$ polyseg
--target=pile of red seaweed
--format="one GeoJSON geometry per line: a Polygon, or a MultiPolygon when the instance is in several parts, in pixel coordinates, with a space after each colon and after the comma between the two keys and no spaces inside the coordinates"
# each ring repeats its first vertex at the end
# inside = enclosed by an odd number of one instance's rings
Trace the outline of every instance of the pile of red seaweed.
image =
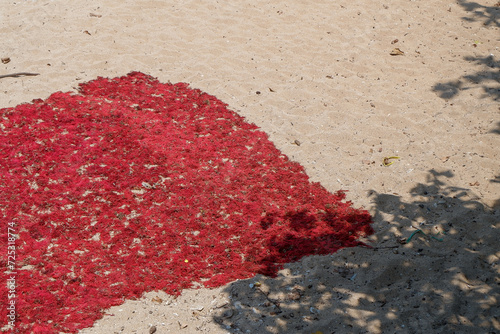
{"type": "MultiPolygon", "coordinates": [[[[162,290],[175,295],[197,283],[207,287],[216,287],[237,279],[252,277],[257,273],[274,276],[284,263],[296,261],[307,255],[332,253],[343,247],[358,245],[357,237],[372,233],[370,215],[344,201],[344,192],[330,193],[319,184],[310,182],[302,167],[282,154],[255,125],[248,123],[216,98],[182,83],[164,84],[145,74],[134,72],[126,76],[110,79],[102,78],[80,85],[78,94],[57,92],[47,99],[0,110],[0,260],[4,282],[13,277],[16,285],[0,284],[0,305],[15,305],[15,331],[39,333],[73,332],[91,325],[102,316],[103,310],[131,298],[140,297],[145,291],[162,290]]],[[[7,326],[11,312],[4,306],[0,311],[1,324],[7,326]]]]}

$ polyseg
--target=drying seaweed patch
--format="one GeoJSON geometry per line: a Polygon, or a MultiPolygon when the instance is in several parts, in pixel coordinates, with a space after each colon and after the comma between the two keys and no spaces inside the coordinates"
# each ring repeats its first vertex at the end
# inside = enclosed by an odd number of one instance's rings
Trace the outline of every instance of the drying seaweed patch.
{"type": "MultiPolygon", "coordinates": [[[[43,100],[0,110],[0,213],[2,229],[0,235],[2,275],[5,280],[16,271],[16,330],[35,333],[72,332],[91,325],[102,316],[103,310],[131,298],[140,297],[145,291],[160,290],[176,295],[186,288],[195,286],[216,287],[234,280],[251,277],[257,273],[274,276],[284,263],[296,261],[307,255],[333,253],[340,248],[359,245],[358,236],[372,233],[370,216],[366,211],[353,208],[342,191],[332,194],[317,183],[310,182],[302,167],[282,154],[255,125],[248,123],[215,97],[188,87],[186,83],[164,84],[145,74],[134,72],[126,76],[110,79],[102,78],[80,85],[78,94],[58,92],[43,100]],[[15,226],[15,268],[8,268],[8,224],[15,226]]],[[[0,287],[0,305],[8,304],[8,287],[4,283],[0,287]]],[[[4,306],[0,312],[3,326],[7,324],[7,310],[4,306]]]]}

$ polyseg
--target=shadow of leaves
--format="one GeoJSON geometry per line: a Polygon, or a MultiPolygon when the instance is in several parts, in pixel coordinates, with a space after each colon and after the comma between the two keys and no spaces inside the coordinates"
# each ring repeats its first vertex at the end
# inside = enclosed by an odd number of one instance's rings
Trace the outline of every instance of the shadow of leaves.
{"type": "Polygon", "coordinates": [[[493,56],[490,55],[485,57],[464,57],[464,60],[475,63],[482,69],[472,74],[465,75],[458,79],[436,84],[432,87],[433,91],[437,92],[440,97],[444,99],[451,99],[463,91],[474,88],[478,85],[481,85],[483,92],[482,98],[491,98],[494,100],[500,100],[500,62],[494,60],[493,56]]]}
{"type": "Polygon", "coordinates": [[[229,298],[228,303],[213,313],[213,320],[229,333],[372,333],[500,333],[500,253],[497,246],[500,235],[500,210],[487,207],[470,190],[452,185],[453,171],[429,170],[426,182],[416,184],[406,196],[371,192],[376,234],[364,241],[374,247],[350,247],[327,256],[309,256],[288,265],[274,278],[258,275],[250,279],[233,282],[225,290],[229,298]]]}
{"type": "Polygon", "coordinates": [[[497,122],[497,128],[495,129],[493,129],[489,132],[496,134],[500,134],[500,122],[497,122]]]}
{"type": "Polygon", "coordinates": [[[463,8],[467,11],[474,13],[472,18],[467,17],[463,17],[464,20],[469,21],[482,21],[485,26],[493,25],[499,27],[500,27],[500,1],[491,6],[487,6],[477,3],[478,2],[459,0],[461,1],[456,2],[463,8]]]}

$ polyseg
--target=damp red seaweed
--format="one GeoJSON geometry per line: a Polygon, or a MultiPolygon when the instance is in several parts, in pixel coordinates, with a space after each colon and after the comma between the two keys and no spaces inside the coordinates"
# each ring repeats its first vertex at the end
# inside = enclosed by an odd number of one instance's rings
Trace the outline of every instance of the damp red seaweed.
{"type": "MultiPolygon", "coordinates": [[[[7,269],[8,224],[15,230],[16,328],[19,332],[49,333],[72,332],[90,326],[103,315],[104,310],[128,299],[140,297],[146,291],[163,290],[174,296],[193,286],[216,287],[237,279],[249,278],[258,273],[274,276],[283,265],[308,255],[330,254],[341,248],[360,245],[359,237],[373,233],[370,214],[365,210],[353,208],[343,192],[330,193],[318,183],[310,182],[302,166],[281,153],[257,126],[249,123],[215,97],[182,83],[166,84],[142,73],[134,72],[122,77],[97,79],[80,85],[78,93],[55,93],[45,99],[0,110],[0,265],[7,269]]],[[[0,305],[9,303],[6,284],[0,284],[0,305]]],[[[4,306],[0,311],[1,325],[7,325],[7,310],[4,306]]],[[[5,280],[13,273],[6,270],[1,272],[5,280]]]]}

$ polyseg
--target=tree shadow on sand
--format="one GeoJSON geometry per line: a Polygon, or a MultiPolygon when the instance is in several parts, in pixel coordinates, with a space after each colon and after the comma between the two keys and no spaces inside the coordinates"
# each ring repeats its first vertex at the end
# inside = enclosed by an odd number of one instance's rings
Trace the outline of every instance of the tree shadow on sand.
{"type": "Polygon", "coordinates": [[[498,247],[500,236],[500,209],[486,207],[470,190],[450,185],[450,180],[455,175],[450,171],[430,170],[426,182],[415,186],[405,198],[396,194],[383,194],[372,191],[374,227],[377,232],[365,241],[373,248],[361,247],[346,248],[332,255],[306,257],[298,262],[286,265],[275,279],[259,275],[254,278],[234,282],[225,289],[230,302],[214,311],[213,320],[230,333],[471,333],[500,333],[500,253],[498,247]]]}
{"type": "Polygon", "coordinates": [[[500,121],[498,122],[497,123],[497,128],[495,129],[493,129],[490,131],[491,133],[500,134],[500,121]]]}
{"type": "Polygon", "coordinates": [[[465,61],[472,62],[481,68],[481,69],[474,73],[465,75],[458,79],[436,84],[432,87],[433,91],[437,92],[440,97],[444,99],[451,99],[463,91],[474,89],[477,85],[481,85],[483,92],[482,98],[491,98],[494,100],[500,100],[500,61],[495,61],[492,55],[484,57],[474,57],[468,56],[463,58],[465,61]]]}
{"type": "MultiPolygon", "coordinates": [[[[483,91],[482,99],[490,97],[494,100],[500,100],[500,62],[491,55],[482,57],[465,56],[463,60],[474,63],[480,68],[477,72],[463,76],[455,80],[439,83],[433,86],[433,91],[437,92],[440,97],[444,99],[449,99],[454,97],[462,91],[472,89],[480,85],[483,91]]],[[[457,3],[466,11],[472,13],[472,17],[462,17],[463,20],[469,22],[481,22],[485,26],[500,27],[500,1],[491,6],[486,6],[470,1],[465,1],[461,0],[457,3]]]]}
{"type": "Polygon", "coordinates": [[[488,6],[482,5],[476,2],[470,1],[459,0],[457,3],[465,10],[474,14],[472,17],[462,17],[466,21],[473,22],[478,21],[482,22],[486,26],[493,26],[500,27],[500,1],[497,1],[494,5],[488,6]]]}

